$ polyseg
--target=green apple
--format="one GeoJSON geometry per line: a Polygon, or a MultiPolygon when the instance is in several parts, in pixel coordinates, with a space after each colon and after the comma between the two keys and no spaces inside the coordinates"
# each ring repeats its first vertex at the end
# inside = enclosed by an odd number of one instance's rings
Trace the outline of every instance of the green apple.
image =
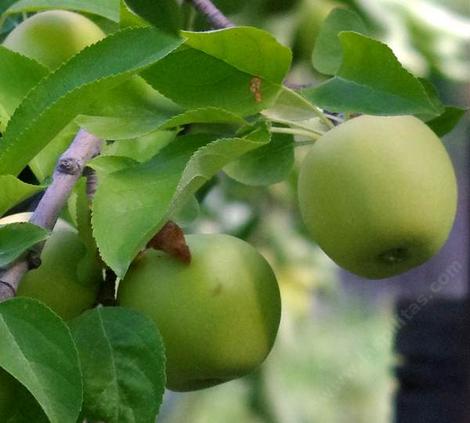
{"type": "Polygon", "coordinates": [[[457,198],[456,179],[451,161],[441,141],[428,126],[413,116],[380,117],[364,115],[348,121],[334,128],[319,139],[311,149],[301,165],[298,190],[300,210],[307,228],[321,248],[340,266],[358,275],[373,279],[379,279],[399,274],[425,262],[439,250],[447,239],[455,217],[457,198]]]}
{"type": "Polygon", "coordinates": [[[121,283],[118,290],[118,304],[140,311],[155,321],[164,339],[167,357],[167,388],[176,391],[187,391],[205,388],[237,378],[249,373],[262,363],[272,348],[278,330],[281,309],[279,289],[274,273],[265,259],[248,243],[232,236],[220,235],[188,235],[186,239],[192,254],[191,264],[185,264],[164,253],[149,249],[136,260],[121,283]]]}
{"type": "Polygon", "coordinates": [[[25,56],[37,61],[51,69],[56,68],[86,47],[104,38],[105,34],[96,24],[89,19],[77,13],[63,10],[52,10],[35,14],[21,23],[8,35],[3,44],[4,46],[25,56]]]}
{"type": "MultiPolygon", "coordinates": [[[[100,283],[102,279],[100,267],[96,265],[90,271],[90,279],[85,282],[80,280],[77,271],[77,266],[83,258],[86,250],[75,229],[60,218],[51,235],[45,243],[41,256],[41,266],[28,272],[21,281],[17,292],[17,296],[26,296],[38,299],[47,305],[65,320],[69,320],[77,316],[87,309],[91,308],[95,304],[100,283]]],[[[0,225],[17,222],[25,222],[29,220],[31,213],[20,213],[0,219],[0,225]]]]}

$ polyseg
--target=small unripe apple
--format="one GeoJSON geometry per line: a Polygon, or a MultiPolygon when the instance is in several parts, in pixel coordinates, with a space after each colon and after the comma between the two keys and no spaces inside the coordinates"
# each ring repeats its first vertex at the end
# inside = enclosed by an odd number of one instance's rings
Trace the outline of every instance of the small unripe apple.
{"type": "Polygon", "coordinates": [[[377,116],[360,116],[344,123],[329,131],[314,144],[302,163],[299,178],[299,199],[300,209],[306,226],[319,246],[340,266],[358,275],[373,279],[380,279],[401,273],[425,262],[439,250],[447,239],[456,214],[457,192],[456,179],[451,161],[442,143],[430,128],[414,116],[381,117],[377,116]]]}
{"type": "MultiPolygon", "coordinates": [[[[65,320],[72,319],[93,306],[96,301],[99,285],[102,279],[101,272],[98,265],[89,271],[90,280],[81,281],[77,273],[77,266],[83,258],[86,250],[75,229],[65,221],[59,219],[51,235],[47,240],[41,254],[41,264],[39,268],[28,271],[21,281],[17,291],[17,295],[35,298],[41,301],[47,305],[65,320]]],[[[20,213],[0,219],[0,225],[18,222],[27,222],[32,213],[20,213]]]]}
{"type": "Polygon", "coordinates": [[[86,47],[104,38],[105,34],[94,22],[78,13],[62,10],[52,10],[35,14],[21,23],[8,35],[3,44],[4,46],[25,56],[35,60],[51,69],[56,68],[86,47]]]}
{"type": "Polygon", "coordinates": [[[265,259],[249,244],[235,237],[220,235],[188,235],[186,239],[192,255],[191,264],[185,264],[164,253],[149,249],[136,260],[119,286],[118,303],[122,306],[133,308],[154,320],[162,335],[166,347],[167,365],[167,388],[176,391],[187,391],[205,388],[248,374],[263,362],[272,348],[278,330],[281,309],[279,289],[274,273],[265,259]]]}

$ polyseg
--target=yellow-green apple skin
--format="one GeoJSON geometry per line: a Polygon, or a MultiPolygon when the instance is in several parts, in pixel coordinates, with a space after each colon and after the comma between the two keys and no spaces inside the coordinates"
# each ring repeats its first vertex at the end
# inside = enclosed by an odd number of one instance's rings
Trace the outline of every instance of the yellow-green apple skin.
{"type": "Polygon", "coordinates": [[[186,239],[192,254],[192,260],[189,266],[164,253],[149,249],[136,260],[121,283],[118,290],[118,304],[140,311],[156,322],[164,340],[167,358],[167,388],[176,391],[189,391],[210,387],[248,374],[262,363],[272,348],[280,322],[281,306],[279,289],[274,273],[265,259],[248,243],[232,236],[220,234],[208,235],[188,235],[186,239]]]}
{"type": "Polygon", "coordinates": [[[8,35],[3,44],[7,48],[37,61],[50,69],[56,68],[86,47],[104,38],[105,34],[93,21],[77,13],[63,10],[52,10],[35,14],[21,23],[8,35]]]}
{"type": "MultiPolygon", "coordinates": [[[[41,267],[29,271],[21,281],[16,295],[36,298],[47,305],[65,320],[69,320],[79,315],[84,311],[92,307],[96,302],[99,286],[102,279],[100,267],[97,263],[88,273],[91,279],[84,281],[80,280],[77,271],[77,266],[84,257],[86,250],[75,229],[60,218],[51,235],[47,240],[41,254],[41,267]]],[[[0,225],[18,222],[25,222],[29,220],[31,213],[20,213],[0,219],[0,225]]]]}
{"type": "Polygon", "coordinates": [[[406,271],[425,262],[439,250],[447,239],[455,218],[457,199],[457,189],[455,173],[450,159],[441,141],[428,126],[413,116],[380,117],[363,115],[341,124],[323,135],[311,148],[301,165],[298,189],[300,210],[307,229],[321,248],[340,266],[358,275],[372,279],[386,278],[406,271]]]}

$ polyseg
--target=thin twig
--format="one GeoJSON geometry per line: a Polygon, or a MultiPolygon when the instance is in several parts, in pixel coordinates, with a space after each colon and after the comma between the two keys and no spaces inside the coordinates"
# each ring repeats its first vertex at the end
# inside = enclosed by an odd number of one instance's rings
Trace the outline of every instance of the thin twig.
{"type": "MultiPolygon", "coordinates": [[[[101,140],[93,135],[83,130],[80,130],[67,150],[63,153],[58,162],[53,175],[53,181],[44,194],[32,216],[29,222],[47,229],[52,230],[58,218],[60,212],[66,203],[74,186],[82,174],[85,166],[88,161],[99,153],[100,150],[101,140]]],[[[27,252],[18,259],[7,269],[0,276],[0,302],[14,296],[21,280],[24,275],[30,268],[35,267],[39,264],[38,259],[42,245],[39,245],[32,251],[27,252]]]]}
{"type": "Polygon", "coordinates": [[[235,26],[212,2],[211,0],[190,0],[194,7],[200,11],[207,19],[214,28],[219,29],[227,28],[235,26]]]}

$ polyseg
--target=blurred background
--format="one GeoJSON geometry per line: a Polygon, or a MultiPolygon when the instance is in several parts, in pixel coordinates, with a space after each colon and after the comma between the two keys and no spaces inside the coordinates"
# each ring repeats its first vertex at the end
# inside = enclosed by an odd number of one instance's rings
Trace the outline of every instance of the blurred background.
{"type": "MultiPolygon", "coordinates": [[[[468,379],[466,370],[458,362],[469,353],[459,348],[451,351],[446,347],[467,339],[469,324],[463,325],[468,283],[468,230],[467,183],[469,123],[468,114],[444,141],[454,161],[460,185],[459,215],[450,239],[439,255],[429,263],[399,278],[379,281],[365,281],[339,270],[307,236],[297,210],[296,185],[298,164],[309,147],[297,148],[296,165],[288,181],[265,188],[247,187],[221,174],[198,194],[202,201],[199,217],[185,229],[195,232],[227,232],[248,240],[260,250],[274,267],[282,290],[283,314],[277,342],[270,356],[255,375],[203,391],[181,394],[167,392],[158,423],[386,423],[394,421],[402,423],[459,423],[454,410],[463,410],[468,379]],[[420,294],[432,297],[428,309],[418,310],[403,324],[403,301],[407,308],[420,294]],[[416,342],[416,333],[422,333],[421,328],[430,336],[416,342]],[[440,281],[439,290],[429,292],[432,281],[440,281]],[[447,377],[449,384],[434,381],[447,377]],[[437,314],[434,304],[444,308],[437,314]],[[436,329],[436,321],[447,322],[436,329]]],[[[470,2],[466,0],[360,0],[353,1],[304,0],[217,0],[216,4],[237,24],[261,27],[271,31],[279,40],[294,50],[294,65],[287,82],[294,84],[315,84],[323,79],[312,68],[311,55],[320,24],[332,8],[339,6],[352,7],[361,14],[377,37],[389,45],[406,68],[418,75],[431,80],[447,103],[468,107],[470,102],[470,2]]],[[[188,29],[209,29],[206,22],[187,7],[186,16],[188,29]]]]}

